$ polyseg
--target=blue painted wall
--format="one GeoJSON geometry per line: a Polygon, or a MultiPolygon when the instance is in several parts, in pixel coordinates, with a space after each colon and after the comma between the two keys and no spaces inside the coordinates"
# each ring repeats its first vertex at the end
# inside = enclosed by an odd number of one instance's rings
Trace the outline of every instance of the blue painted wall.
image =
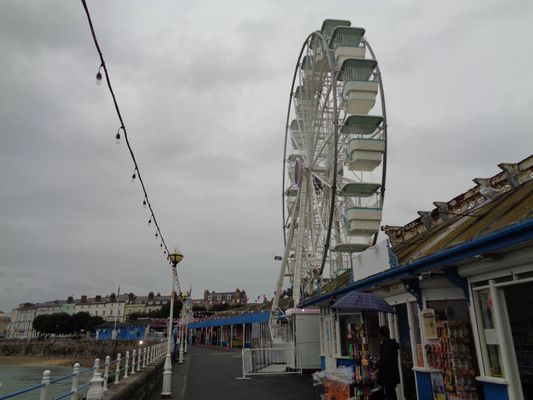
{"type": "MultiPolygon", "coordinates": [[[[129,326],[117,328],[117,340],[139,340],[144,338],[146,330],[146,326],[129,326]]],[[[112,339],[112,328],[100,328],[98,334],[98,340],[108,340],[112,339]]]]}
{"type": "Polygon", "coordinates": [[[418,392],[418,399],[425,400],[433,400],[433,393],[430,373],[416,371],[416,377],[418,392]]]}
{"type": "Polygon", "coordinates": [[[481,382],[485,399],[486,400],[509,400],[507,384],[500,384],[485,382],[481,382]]]}

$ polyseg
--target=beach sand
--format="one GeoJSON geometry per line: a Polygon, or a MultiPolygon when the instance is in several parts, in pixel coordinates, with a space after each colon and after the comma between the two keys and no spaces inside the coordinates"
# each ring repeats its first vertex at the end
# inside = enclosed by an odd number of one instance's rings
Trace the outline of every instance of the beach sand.
{"type": "Polygon", "coordinates": [[[0,364],[5,366],[9,365],[16,366],[41,366],[45,367],[50,366],[73,366],[75,362],[79,362],[83,366],[92,366],[94,363],[94,359],[81,358],[74,360],[68,358],[62,357],[55,357],[33,356],[0,356],[0,364]]]}

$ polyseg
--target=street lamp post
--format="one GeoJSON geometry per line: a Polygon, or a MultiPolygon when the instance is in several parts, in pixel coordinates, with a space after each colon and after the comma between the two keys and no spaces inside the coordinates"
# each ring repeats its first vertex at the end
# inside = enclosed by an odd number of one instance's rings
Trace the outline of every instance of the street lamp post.
{"type": "Polygon", "coordinates": [[[164,398],[171,398],[171,385],[172,369],[171,350],[172,330],[173,314],[175,291],[175,285],[177,273],[176,265],[183,259],[183,254],[175,249],[173,253],[169,254],[169,259],[172,264],[172,286],[170,302],[170,313],[167,334],[167,350],[163,373],[163,385],[161,395],[164,398]]]}
{"type": "Polygon", "coordinates": [[[186,348],[187,344],[187,328],[188,320],[189,306],[188,308],[189,303],[188,299],[182,299],[181,323],[180,338],[180,344],[178,362],[181,365],[184,361],[184,352],[187,352],[186,348]]]}

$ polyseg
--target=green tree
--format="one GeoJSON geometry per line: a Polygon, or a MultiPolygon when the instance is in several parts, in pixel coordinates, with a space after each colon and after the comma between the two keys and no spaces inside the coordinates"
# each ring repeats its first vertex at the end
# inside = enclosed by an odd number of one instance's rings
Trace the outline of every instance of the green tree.
{"type": "Polygon", "coordinates": [[[74,333],[78,333],[83,330],[87,330],[87,326],[89,325],[91,319],[91,315],[87,312],[79,312],[71,316],[70,324],[71,326],[71,332],[74,333]]]}
{"type": "Polygon", "coordinates": [[[40,315],[35,318],[33,322],[33,326],[35,330],[41,333],[48,334],[66,334],[70,333],[70,316],[65,313],[53,313],[55,314],[44,315],[40,315]]]}

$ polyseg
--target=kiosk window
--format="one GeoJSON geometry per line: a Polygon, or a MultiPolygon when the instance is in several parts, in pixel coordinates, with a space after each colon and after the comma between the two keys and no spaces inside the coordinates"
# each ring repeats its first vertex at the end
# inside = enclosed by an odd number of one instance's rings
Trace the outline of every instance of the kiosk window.
{"type": "Polygon", "coordinates": [[[494,322],[493,315],[493,304],[489,289],[487,289],[475,292],[476,306],[480,321],[478,322],[481,326],[479,332],[485,367],[485,372],[488,376],[503,377],[501,362],[500,348],[497,333],[494,322]]]}
{"type": "Polygon", "coordinates": [[[340,314],[339,319],[341,350],[341,356],[352,356],[349,353],[349,346],[350,340],[348,337],[348,324],[350,324],[352,331],[352,337],[355,335],[354,326],[360,326],[362,322],[361,313],[355,314],[340,314]]]}

